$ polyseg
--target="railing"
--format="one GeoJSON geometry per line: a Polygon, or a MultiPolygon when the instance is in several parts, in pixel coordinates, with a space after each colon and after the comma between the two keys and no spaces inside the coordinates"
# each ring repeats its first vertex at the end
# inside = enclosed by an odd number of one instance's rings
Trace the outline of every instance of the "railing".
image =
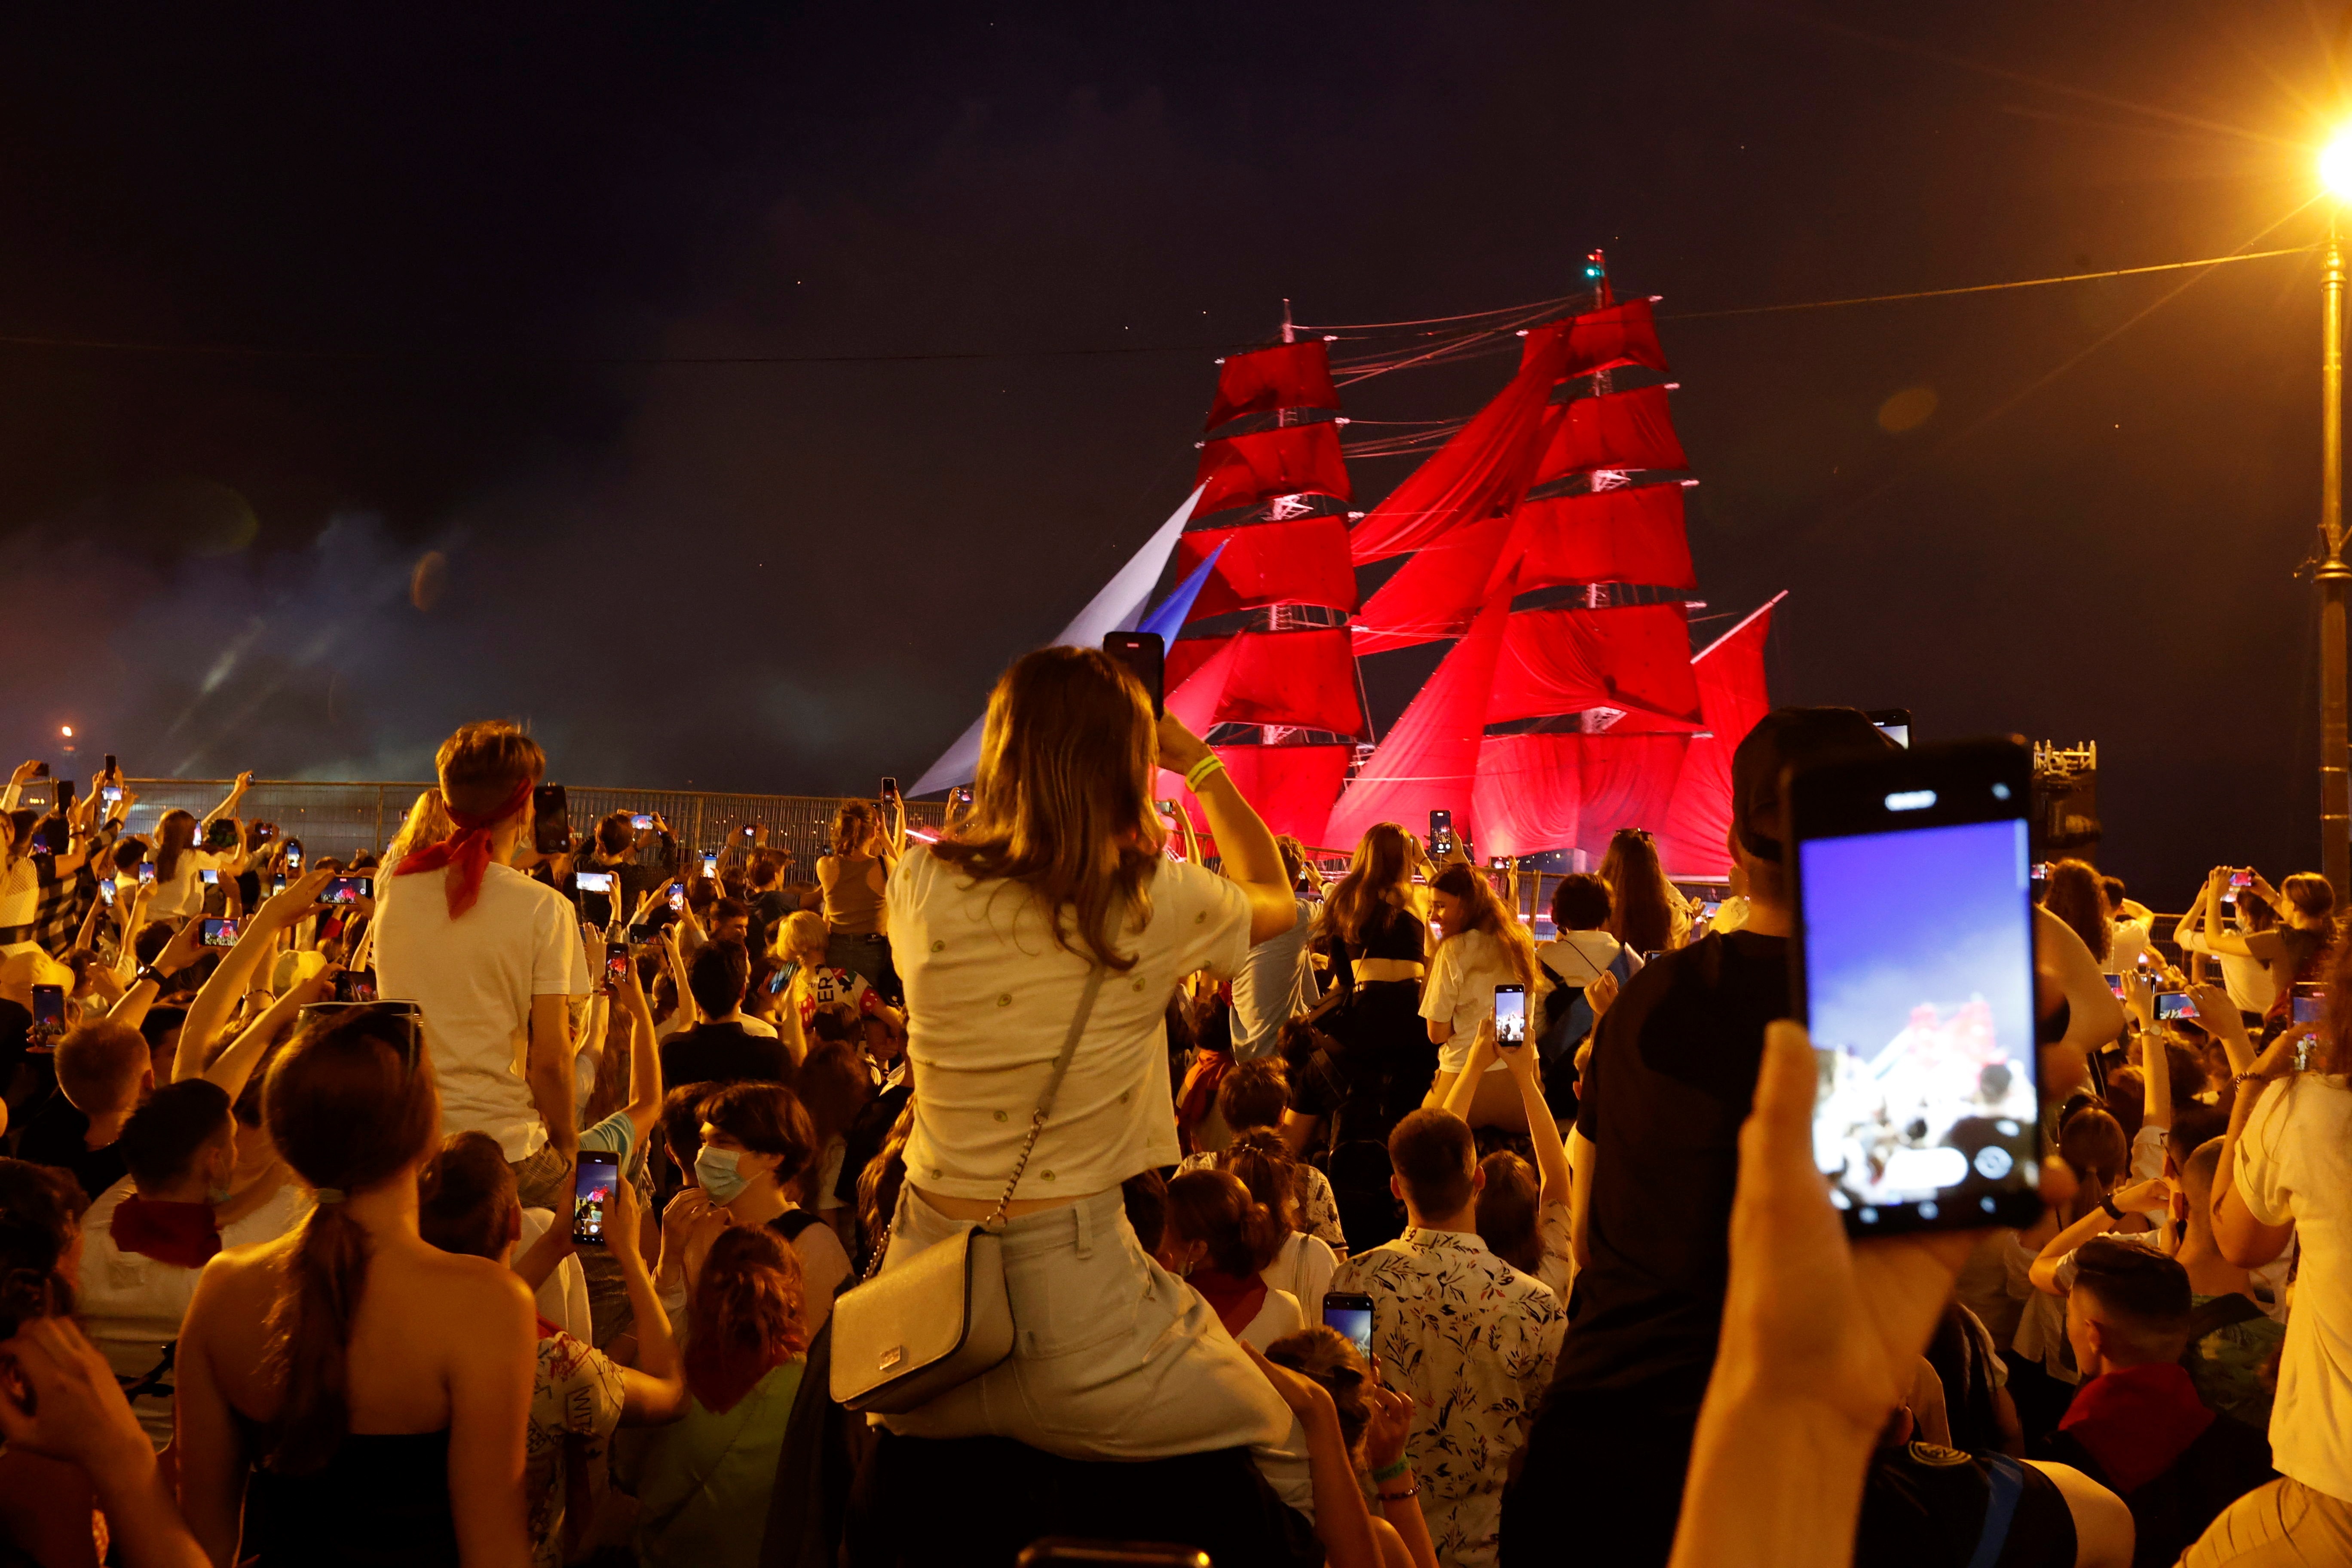
{"type": "MultiPolygon", "coordinates": [[[[567,785],[567,807],[574,831],[585,834],[602,816],[616,811],[660,814],[688,851],[719,849],[747,823],[766,826],[769,844],[792,851],[802,876],[813,875],[815,858],[825,852],[832,816],[845,798],[567,785]]],[[[362,850],[382,853],[428,783],[255,781],[238,809],[242,820],[274,822],[285,837],[299,839],[309,853],[346,858],[362,850]]],[[[131,779],[125,784],[138,797],[129,816],[129,831],[151,837],[162,815],[183,808],[201,817],[223,802],[233,784],[230,780],[131,779]]],[[[930,831],[941,826],[944,808],[940,803],[908,802],[909,825],[930,831]]]]}

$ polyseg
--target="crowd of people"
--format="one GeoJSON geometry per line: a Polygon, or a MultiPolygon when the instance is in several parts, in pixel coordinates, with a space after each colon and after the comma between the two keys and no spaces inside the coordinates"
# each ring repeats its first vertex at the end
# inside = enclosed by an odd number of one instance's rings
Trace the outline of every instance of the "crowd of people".
{"type": "Polygon", "coordinates": [[[227,799],[130,832],[135,795],[114,763],[76,801],[28,763],[0,797],[0,1073],[8,1156],[0,1168],[0,1563],[758,1565],[1004,1563],[1042,1538],[1181,1543],[1218,1563],[1471,1568],[1495,1563],[2352,1563],[2352,1268],[2333,1206],[2352,1189],[2352,960],[2325,879],[2221,868],[2171,931],[2083,860],[2047,867],[2034,916],[2045,1148],[2037,1224],[1850,1245],[1813,1155],[1814,1053],[1790,1012],[1791,896],[1777,797],[1784,768],[1882,741],[1858,712],[1787,709],[1764,718],[1735,754],[1728,887],[1680,890],[1644,832],[1619,832],[1597,869],[1527,887],[1451,837],[1375,826],[1341,868],[1269,832],[1215,755],[1104,654],[1057,647],[1019,660],[992,695],[975,789],[919,842],[898,799],[846,803],[807,874],[759,832],[708,853],[652,816],[540,821],[546,756],[513,725],[466,725],[383,856],[320,857],[227,799]]]}

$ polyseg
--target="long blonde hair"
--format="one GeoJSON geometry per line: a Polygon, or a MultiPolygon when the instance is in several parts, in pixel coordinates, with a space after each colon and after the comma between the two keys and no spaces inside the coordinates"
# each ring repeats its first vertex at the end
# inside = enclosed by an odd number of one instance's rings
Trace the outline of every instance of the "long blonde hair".
{"type": "Polygon", "coordinates": [[[1097,649],[1055,647],[1037,650],[1016,661],[999,680],[988,703],[971,813],[929,852],[980,880],[1002,880],[1024,885],[1045,911],[1056,946],[1085,953],[1120,973],[1134,968],[1137,959],[1116,949],[1117,929],[1130,913],[1139,925],[1150,921],[1148,877],[1161,856],[1163,834],[1150,793],[1156,760],[1154,721],[1149,695],[1126,667],[1097,649]]]}
{"type": "Polygon", "coordinates": [[[1412,867],[1411,840],[1402,826],[1384,821],[1367,829],[1355,847],[1349,868],[1324,901],[1320,925],[1323,933],[1351,944],[1360,944],[1364,928],[1383,903],[1403,908],[1410,894],[1412,867]]]}
{"type": "Polygon", "coordinates": [[[454,837],[457,829],[446,811],[438,787],[423,790],[413,804],[404,824],[384,852],[382,863],[389,869],[408,855],[431,847],[454,837]]]}

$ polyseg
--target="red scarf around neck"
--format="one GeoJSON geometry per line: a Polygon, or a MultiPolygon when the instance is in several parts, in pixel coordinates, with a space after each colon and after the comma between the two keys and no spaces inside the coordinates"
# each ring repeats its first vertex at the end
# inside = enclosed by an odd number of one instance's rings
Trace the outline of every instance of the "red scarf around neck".
{"type": "Polygon", "coordinates": [[[404,857],[394,871],[395,878],[455,867],[445,886],[450,919],[459,919],[477,900],[491,852],[491,829],[520,810],[530,798],[533,785],[529,779],[521,781],[503,803],[484,815],[459,813],[443,797],[444,807],[459,830],[452,838],[404,857]]]}
{"type": "Polygon", "coordinates": [[[2128,1494],[2162,1474],[2217,1416],[2201,1404],[2187,1371],[2177,1363],[2160,1363],[2119,1369],[2095,1377],[2080,1387],[2059,1426],[2094,1456],[2117,1492],[2128,1494]]]}
{"type": "Polygon", "coordinates": [[[163,1263],[188,1268],[200,1268],[221,1249],[221,1238],[211,1204],[152,1200],[133,1193],[121,1200],[115,1210],[109,1228],[114,1244],[119,1250],[150,1257],[163,1263]]]}
{"type": "Polygon", "coordinates": [[[1241,1277],[1209,1268],[1196,1268],[1186,1279],[1214,1310],[1229,1333],[1238,1336],[1255,1317],[1265,1300],[1267,1288],[1261,1275],[1241,1277]]]}

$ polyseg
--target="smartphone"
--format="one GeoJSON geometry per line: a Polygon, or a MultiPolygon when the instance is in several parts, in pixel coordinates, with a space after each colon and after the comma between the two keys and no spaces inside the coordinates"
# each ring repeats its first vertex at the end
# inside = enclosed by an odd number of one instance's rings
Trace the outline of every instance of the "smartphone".
{"type": "Polygon", "coordinates": [[[289,873],[298,873],[301,870],[303,862],[303,852],[300,845],[297,841],[288,840],[286,847],[284,863],[289,873]]]}
{"type": "Polygon", "coordinates": [[[604,1228],[619,1179],[617,1154],[611,1152],[582,1149],[578,1154],[576,1163],[572,1238],[576,1245],[604,1246],[604,1228]]]}
{"type": "Polygon", "coordinates": [[[668,894],[667,902],[670,909],[676,913],[681,914],[685,912],[688,900],[685,887],[680,884],[672,887],[668,894]]]}
{"type": "Polygon", "coordinates": [[[110,907],[114,903],[116,896],[116,882],[111,879],[101,879],[99,884],[100,895],[102,902],[110,907]]]}
{"type": "Polygon", "coordinates": [[[565,786],[559,784],[541,784],[532,792],[534,852],[541,855],[559,856],[566,853],[572,847],[565,786]]]}
{"type": "Polygon", "coordinates": [[[1103,638],[1103,649],[1125,666],[1139,679],[1150,697],[1155,720],[1164,713],[1164,681],[1165,641],[1158,633],[1138,632],[1112,632],[1103,638]]]}
{"type": "Polygon", "coordinates": [[[1323,1296],[1323,1323],[1349,1339],[1368,1364],[1372,1353],[1372,1302],[1369,1294],[1329,1291],[1323,1296]]]}
{"type": "Polygon", "coordinates": [[[718,851],[704,851],[701,857],[702,873],[706,878],[714,878],[717,873],[719,856],[718,851]]]}
{"type": "Polygon", "coordinates": [[[2298,982],[2291,997],[2291,1022],[2298,1024],[2325,1022],[2326,1004],[2324,985],[2298,982]]]}
{"type": "Polygon", "coordinates": [[[373,1003],[378,1000],[375,972],[372,969],[342,970],[335,976],[333,999],[338,1003],[352,1004],[373,1003]]]}
{"type": "Polygon", "coordinates": [[[1442,856],[1452,849],[1453,831],[1451,810],[1433,809],[1430,813],[1429,849],[1432,856],[1442,856]]]}
{"type": "Polygon", "coordinates": [[[1910,742],[1911,712],[1908,709],[1895,708],[1865,710],[1864,717],[1884,734],[1899,745],[1908,749],[1910,742]]]}
{"type": "Polygon", "coordinates": [[[273,894],[281,893],[285,890],[287,884],[287,877],[283,872],[274,873],[271,881],[271,890],[273,894]]]}
{"type": "Polygon", "coordinates": [[[631,922],[627,930],[627,946],[633,952],[642,949],[658,934],[663,926],[660,922],[649,921],[631,922]]]}
{"type": "Polygon", "coordinates": [[[609,894],[613,891],[614,877],[612,872],[600,870],[582,870],[574,874],[575,890],[583,893],[609,894]]]}
{"type": "Polygon", "coordinates": [[[2241,868],[2232,872],[2229,879],[2229,886],[2232,889],[2241,889],[2249,888],[2252,885],[2253,878],[2251,868],[2241,868]]]}
{"type": "Polygon", "coordinates": [[[235,947],[238,935],[238,921],[232,918],[204,918],[202,921],[202,942],[206,947],[227,948],[235,947]]]}
{"type": "Polygon", "coordinates": [[[952,793],[955,800],[960,805],[970,806],[973,801],[973,791],[970,785],[957,786],[952,793]]]}
{"type": "Polygon", "coordinates": [[[62,813],[70,809],[76,798],[77,793],[76,782],[68,779],[59,779],[54,782],[53,798],[56,810],[62,813]]]}
{"type": "Polygon", "coordinates": [[[1159,800],[1154,802],[1155,807],[1163,816],[1173,818],[1178,815],[1177,803],[1171,799],[1159,800]]]}
{"type": "Polygon", "coordinates": [[[1657,960],[1663,956],[1664,950],[1650,950],[1642,953],[1642,960],[1645,965],[1657,960]]]}
{"type": "Polygon", "coordinates": [[[654,826],[652,814],[633,814],[630,820],[634,830],[640,831],[650,830],[654,826]]]}
{"type": "Polygon", "coordinates": [[[100,795],[102,802],[110,805],[119,803],[123,797],[123,792],[121,787],[111,784],[101,786],[100,795]]]}
{"type": "Polygon", "coordinates": [[[607,943],[604,979],[606,987],[616,989],[625,984],[628,975],[630,961],[630,947],[626,942],[607,943]]]}
{"type": "Polygon", "coordinates": [[[65,1032],[65,988],[61,984],[36,984],[32,985],[32,1013],[33,1031],[40,1036],[61,1035],[65,1032]]]}
{"type": "Polygon", "coordinates": [[[756,835],[756,826],[752,824],[745,824],[740,830],[742,837],[747,840],[752,840],[756,835]]]}
{"type": "Polygon", "coordinates": [[[142,886],[152,885],[156,879],[156,868],[152,861],[143,861],[138,866],[137,879],[142,886]]]}
{"type": "Polygon", "coordinates": [[[1498,1050],[1516,1050],[1526,1042],[1526,987],[1516,983],[1494,986],[1495,1040],[1498,1050]]]}
{"type": "Polygon", "coordinates": [[[888,801],[898,797],[899,791],[898,782],[896,776],[885,775],[880,779],[880,800],[888,801]]]}
{"type": "Polygon", "coordinates": [[[373,896],[373,879],[366,876],[332,878],[321,889],[318,896],[318,902],[329,904],[352,904],[373,896]]]}
{"type": "Polygon", "coordinates": [[[1703,900],[1699,907],[1699,920],[1709,922],[1719,914],[1723,902],[1718,900],[1703,900]]]}
{"type": "Polygon", "coordinates": [[[201,868],[199,874],[200,882],[205,886],[217,886],[219,882],[219,873],[215,868],[201,868]]]}
{"type": "Polygon", "coordinates": [[[113,753],[104,753],[104,767],[108,775],[112,776],[119,774],[120,770],[117,756],[113,753]]]}
{"type": "Polygon", "coordinates": [[[1794,845],[1796,918],[1791,953],[1792,1003],[1811,1029],[1819,1068],[1812,1145],[1851,1235],[2032,1223],[2040,1215],[2033,908],[2030,880],[2031,755],[2021,744],[1989,740],[1837,758],[1792,771],[1783,784],[1784,842],[1794,845]]]}
{"type": "Polygon", "coordinates": [[[2126,993],[2123,977],[2120,973],[2104,973],[2103,976],[2113,994],[2119,1000],[2124,999],[2126,993]]]}
{"type": "Polygon", "coordinates": [[[2154,1016],[2157,1020],[2197,1019],[2198,1014],[2193,1002],[2187,993],[2181,991],[2163,990],[2154,994],[2154,1016]]]}

